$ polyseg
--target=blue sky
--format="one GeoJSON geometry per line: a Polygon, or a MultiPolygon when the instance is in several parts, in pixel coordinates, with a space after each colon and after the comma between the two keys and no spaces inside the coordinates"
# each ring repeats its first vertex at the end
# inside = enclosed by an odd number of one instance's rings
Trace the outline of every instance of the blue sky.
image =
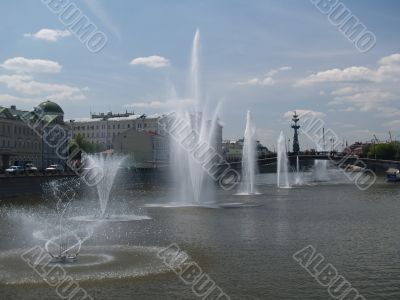
{"type": "MultiPolygon", "coordinates": [[[[224,138],[237,138],[243,135],[246,111],[251,109],[258,129],[258,138],[272,149],[281,129],[290,134],[287,112],[296,109],[315,111],[338,136],[349,141],[372,139],[373,133],[382,139],[387,139],[389,130],[400,139],[400,106],[398,85],[400,72],[399,40],[400,16],[400,2],[395,0],[342,1],[377,37],[376,47],[366,53],[361,53],[328,20],[309,0],[241,0],[199,1],[183,0],[117,1],[91,0],[73,1],[108,38],[108,43],[100,53],[91,53],[59,20],[41,1],[20,0],[16,1],[2,1],[0,5],[0,105],[7,106],[14,104],[21,108],[29,109],[48,97],[63,106],[67,118],[88,117],[90,112],[135,110],[135,112],[148,114],[172,110],[177,103],[170,100],[169,85],[173,82],[180,100],[188,98],[188,79],[191,45],[197,27],[201,33],[202,94],[212,106],[222,100],[220,117],[224,123],[224,138]],[[129,63],[138,58],[135,64],[129,63]]],[[[312,145],[303,139],[303,144],[312,145]]]]}

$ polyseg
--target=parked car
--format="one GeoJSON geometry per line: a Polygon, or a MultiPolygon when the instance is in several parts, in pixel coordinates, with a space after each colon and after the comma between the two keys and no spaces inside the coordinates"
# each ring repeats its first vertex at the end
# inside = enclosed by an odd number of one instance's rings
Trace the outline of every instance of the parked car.
{"type": "Polygon", "coordinates": [[[5,170],[6,174],[10,174],[15,175],[24,173],[24,168],[20,166],[11,166],[5,170]]]}
{"type": "Polygon", "coordinates": [[[31,163],[27,163],[25,166],[25,171],[29,173],[37,173],[38,170],[36,166],[35,166],[31,163]]]}
{"type": "Polygon", "coordinates": [[[51,165],[45,169],[45,172],[48,173],[57,173],[64,172],[64,167],[62,165],[56,164],[52,164],[54,165],[51,165]]]}

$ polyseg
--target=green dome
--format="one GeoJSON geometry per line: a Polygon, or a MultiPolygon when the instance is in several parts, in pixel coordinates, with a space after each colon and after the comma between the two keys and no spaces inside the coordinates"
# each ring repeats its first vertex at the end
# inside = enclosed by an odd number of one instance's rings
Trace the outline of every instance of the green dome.
{"type": "Polygon", "coordinates": [[[62,109],[59,105],[54,102],[47,100],[38,105],[43,111],[44,113],[53,114],[64,114],[63,110],[62,109]]]}

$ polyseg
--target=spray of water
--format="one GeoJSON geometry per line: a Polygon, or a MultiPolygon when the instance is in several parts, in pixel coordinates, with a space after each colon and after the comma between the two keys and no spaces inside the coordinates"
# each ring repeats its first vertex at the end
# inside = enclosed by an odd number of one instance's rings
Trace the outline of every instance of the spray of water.
{"type": "Polygon", "coordinates": [[[303,180],[302,175],[300,171],[300,165],[299,156],[296,156],[296,166],[295,183],[297,185],[301,185],[303,184],[303,180]]]}
{"type": "Polygon", "coordinates": [[[288,169],[288,160],[286,146],[286,140],[284,135],[282,131],[278,139],[277,151],[277,186],[280,188],[290,188],[288,169]]]}
{"type": "Polygon", "coordinates": [[[239,187],[239,193],[251,195],[252,194],[257,194],[257,191],[255,187],[255,178],[257,173],[258,173],[256,161],[257,157],[256,146],[256,128],[252,119],[251,113],[249,110],[247,113],[246,127],[244,137],[244,143],[242,157],[242,179],[241,183],[239,187]]]}
{"type": "MultiPolygon", "coordinates": [[[[177,132],[178,139],[170,138],[171,156],[171,169],[172,175],[176,184],[176,192],[175,196],[182,205],[203,205],[214,201],[212,189],[208,187],[211,183],[199,160],[186,150],[176,140],[184,140],[188,132],[177,132]]],[[[178,119],[182,120],[186,124],[190,124],[192,130],[198,133],[192,143],[196,145],[205,144],[212,146],[216,146],[215,139],[215,133],[218,122],[217,111],[210,115],[203,101],[201,93],[200,64],[200,49],[201,45],[200,38],[200,31],[197,30],[194,37],[191,56],[190,79],[190,101],[182,101],[175,109],[178,119]]]]}
{"type": "Polygon", "coordinates": [[[103,155],[89,155],[85,157],[84,162],[85,165],[90,171],[97,173],[92,175],[101,177],[96,187],[100,206],[100,218],[103,218],[105,215],[110,196],[111,191],[116,177],[121,165],[126,158],[126,156],[112,155],[103,155]]]}
{"type": "MultiPolygon", "coordinates": [[[[315,181],[329,181],[328,168],[328,161],[326,160],[315,160],[314,163],[313,172],[313,176],[315,181]]],[[[326,151],[325,139],[323,142],[319,143],[317,146],[317,151],[326,151]]]]}

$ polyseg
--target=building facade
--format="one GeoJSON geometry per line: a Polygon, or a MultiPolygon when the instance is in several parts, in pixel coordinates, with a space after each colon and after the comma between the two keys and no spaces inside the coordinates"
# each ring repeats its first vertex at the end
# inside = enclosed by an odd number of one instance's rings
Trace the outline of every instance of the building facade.
{"type": "MultiPolygon", "coordinates": [[[[224,140],[222,144],[222,149],[224,157],[229,161],[240,161],[242,158],[244,143],[244,139],[241,139],[237,140],[224,140]]],[[[257,157],[259,158],[263,158],[270,154],[271,153],[268,149],[268,148],[261,144],[260,141],[256,141],[256,145],[257,157]]]]}
{"type": "Polygon", "coordinates": [[[63,138],[60,146],[61,135],[54,136],[56,129],[61,129],[63,137],[68,136],[68,128],[63,121],[64,113],[60,106],[53,102],[49,101],[44,101],[31,111],[21,110],[14,105],[8,108],[4,107],[0,107],[0,169],[3,170],[11,165],[17,165],[24,166],[27,162],[31,162],[40,169],[44,169],[51,164],[65,164],[64,159],[60,158],[60,155],[56,153],[56,148],[45,142],[44,137],[66,150],[68,143],[68,138],[63,138]]]}
{"type": "Polygon", "coordinates": [[[113,152],[123,154],[129,156],[129,165],[139,168],[152,168],[167,165],[169,161],[169,144],[167,136],[162,136],[158,134],[144,131],[138,131],[132,127],[131,129],[127,130],[121,134],[116,136],[113,141],[113,152]]]}
{"type": "Polygon", "coordinates": [[[133,129],[146,132],[158,134],[162,133],[162,129],[158,122],[161,117],[160,115],[154,115],[150,116],[142,115],[137,115],[133,113],[115,114],[109,112],[105,114],[92,115],[91,118],[70,120],[69,122],[69,126],[72,133],[72,138],[75,138],[79,134],[85,138],[85,139],[93,144],[99,145],[101,149],[105,150],[113,148],[113,140],[119,135],[128,130],[133,129]]]}

